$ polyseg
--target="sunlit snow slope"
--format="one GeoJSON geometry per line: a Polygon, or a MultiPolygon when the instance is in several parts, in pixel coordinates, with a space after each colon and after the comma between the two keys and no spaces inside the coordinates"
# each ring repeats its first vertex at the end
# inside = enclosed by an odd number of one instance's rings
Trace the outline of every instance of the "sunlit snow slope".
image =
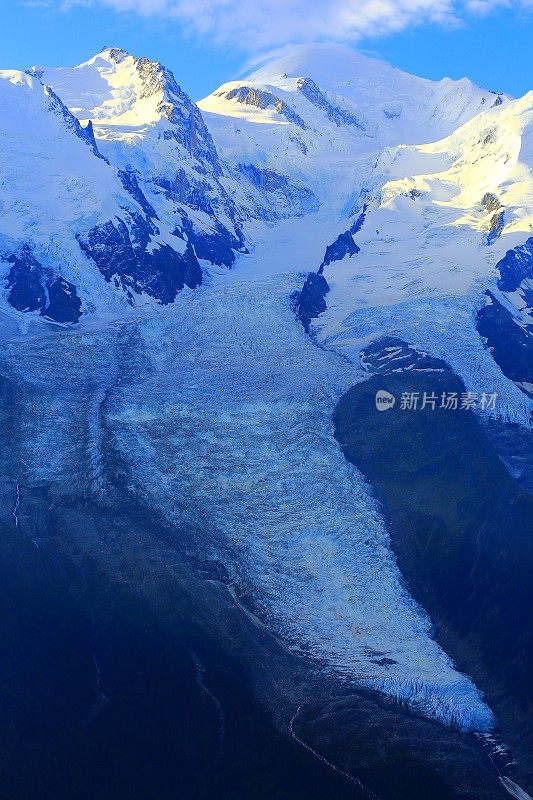
{"type": "Polygon", "coordinates": [[[0,228],[0,274],[6,288],[0,299],[5,321],[15,317],[20,324],[30,324],[40,317],[67,323],[76,322],[82,312],[123,313],[132,290],[146,297],[160,295],[159,276],[153,267],[159,254],[174,262],[175,274],[169,277],[167,301],[180,283],[178,264],[186,250],[186,243],[177,236],[165,235],[153,223],[141,192],[135,190],[100,154],[91,135],[70,113],[55,93],[36,78],[22,72],[0,71],[0,108],[1,130],[0,148],[3,170],[0,192],[1,221],[0,228]],[[118,286],[124,291],[114,291],[112,286],[118,286]]]}
{"type": "Polygon", "coordinates": [[[158,62],[135,57],[122,50],[107,48],[85,63],[73,68],[46,69],[38,67],[31,69],[45,83],[52,85],[82,124],[91,123],[100,149],[112,163],[134,177],[142,187],[160,222],[172,232],[177,227],[193,241],[197,257],[229,266],[234,262],[234,250],[242,247],[242,237],[236,217],[237,210],[232,198],[220,183],[222,168],[210,134],[197,107],[180,88],[171,72],[158,62]]]}
{"type": "Polygon", "coordinates": [[[224,86],[200,102],[221,154],[241,172],[243,163],[257,171],[292,176],[321,199],[319,209],[302,220],[255,231],[256,246],[253,262],[242,266],[249,273],[277,272],[289,259],[297,270],[322,272],[329,285],[326,310],[313,322],[320,341],[358,360],[362,343],[382,333],[398,334],[448,360],[473,391],[494,390],[501,395],[500,411],[521,420],[528,420],[531,405],[521,391],[528,376],[511,383],[494,362],[476,328],[476,314],[484,305],[488,290],[510,310],[511,337],[516,326],[531,336],[530,257],[505,293],[497,285],[501,259],[533,235],[532,125],[533,93],[517,101],[479,89],[468,80],[432,82],[420,79],[334,44],[296,47],[271,59],[242,80],[224,86]]]}

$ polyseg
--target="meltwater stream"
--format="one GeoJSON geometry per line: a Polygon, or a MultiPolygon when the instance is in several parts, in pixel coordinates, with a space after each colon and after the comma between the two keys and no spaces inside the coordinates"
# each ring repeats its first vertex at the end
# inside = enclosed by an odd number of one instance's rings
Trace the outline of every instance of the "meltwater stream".
{"type": "Polygon", "coordinates": [[[360,378],[352,365],[312,344],[293,315],[289,297],[302,278],[276,276],[255,281],[212,284],[179,299],[174,306],[155,315],[84,332],[66,331],[5,346],[2,369],[16,387],[25,427],[15,445],[28,484],[46,481],[55,486],[78,484],[78,490],[100,499],[115,477],[106,474],[106,462],[120,463],[125,491],[164,517],[171,527],[192,532],[186,546],[191,556],[223,564],[238,595],[273,633],[318,669],[397,698],[426,715],[471,730],[490,730],[493,716],[470,679],[457,672],[448,657],[433,640],[430,619],[405,591],[378,508],[361,474],[345,460],[334,437],[331,414],[340,396],[360,378]]]}

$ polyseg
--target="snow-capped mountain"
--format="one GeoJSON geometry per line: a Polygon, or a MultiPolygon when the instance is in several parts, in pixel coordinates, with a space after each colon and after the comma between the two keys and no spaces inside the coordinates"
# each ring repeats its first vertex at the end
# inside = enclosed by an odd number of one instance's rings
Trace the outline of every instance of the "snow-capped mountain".
{"type": "MultiPolygon", "coordinates": [[[[206,566],[209,584],[222,583],[247,625],[277,639],[288,656],[338,686],[362,687],[463,731],[488,732],[495,724],[494,710],[469,670],[479,654],[460,662],[437,639],[423,604],[409,593],[394,554],[388,524],[364,472],[341,451],[332,420],[341,397],[376,374],[439,373],[471,393],[494,392],[501,398],[492,415],[503,425],[511,418],[526,432],[532,409],[533,207],[533,92],[518,100],[480,89],[467,80],[425,81],[344,47],[313,44],[279,52],[195,104],[162,64],[109,47],[78,67],[0,72],[0,154],[4,167],[0,188],[0,332],[9,344],[1,362],[12,387],[22,387],[9,429],[15,455],[5,469],[6,493],[16,486],[16,505],[6,516],[20,520],[20,485],[87,497],[98,507],[139,508],[184,557],[206,566]]],[[[473,451],[507,490],[498,457],[486,447],[473,414],[468,423],[473,451]]],[[[485,521],[470,551],[469,576],[476,573],[485,521]]],[[[516,488],[510,488],[502,501],[526,505],[516,488]]],[[[106,550],[96,536],[95,559],[106,550]]],[[[83,546],[73,542],[74,559],[83,546]]]]}
{"type": "Polygon", "coordinates": [[[153,297],[168,304],[185,284],[195,288],[201,281],[201,269],[194,251],[176,225],[172,231],[160,221],[133,176],[112,166],[99,151],[90,127],[83,127],[51,89],[43,85],[38,78],[23,73],[3,72],[0,77],[3,164],[1,249],[6,290],[1,300],[5,311],[9,307],[63,323],[78,321],[81,313],[117,311],[135,296],[153,297]]]}
{"type": "Polygon", "coordinates": [[[53,87],[83,125],[91,124],[99,148],[111,163],[140,185],[151,206],[155,209],[159,223],[170,231],[185,232],[198,258],[230,267],[235,258],[234,250],[242,249],[243,239],[237,220],[238,211],[230,195],[221,184],[222,167],[210,134],[197,107],[180,88],[171,72],[157,62],[134,57],[122,50],[110,48],[104,50],[89,61],[71,69],[47,69],[33,66],[31,72],[53,87]]]}
{"type": "Polygon", "coordinates": [[[225,84],[199,103],[221,154],[236,167],[252,164],[256,169],[271,169],[283,175],[293,175],[303,181],[316,193],[322,203],[346,203],[348,187],[359,179],[359,170],[370,169],[374,156],[388,146],[416,144],[441,138],[485,108],[507,102],[503,96],[482,91],[467,80],[455,82],[448,79],[436,83],[411,76],[382,62],[364,56],[350,49],[333,45],[298,46],[270,59],[241,80],[225,84]]]}
{"type": "MultiPolygon", "coordinates": [[[[228,83],[199,103],[222,156],[236,171],[289,177],[307,188],[318,200],[318,209],[302,222],[278,227],[279,250],[276,232],[258,236],[255,261],[262,273],[283,263],[288,234],[294,266],[303,270],[321,271],[329,296],[318,304],[322,315],[314,323],[319,340],[358,359],[359,342],[380,331],[405,334],[410,329],[414,343],[422,345],[432,337],[442,357],[456,352],[455,366],[463,377],[475,382],[475,360],[481,358],[492,376],[482,375],[498,387],[519,416],[528,418],[528,406],[501,381],[499,369],[491,369],[474,321],[478,309],[484,317],[483,335],[497,356],[497,331],[490,331],[483,293],[497,294],[498,265],[506,253],[523,244],[533,232],[531,164],[533,93],[519,100],[479,89],[468,80],[434,82],[410,76],[385,64],[334,44],[297,47],[268,61],[239,82],[228,83]],[[428,330],[427,302],[435,306],[436,331],[428,330]],[[470,324],[451,323],[452,318],[470,313],[470,324]]],[[[518,358],[528,336],[530,261],[525,257],[519,281],[513,280],[514,301],[508,298],[504,307],[514,306],[506,325],[506,338],[518,338],[518,358]]],[[[517,373],[522,390],[533,376],[524,364],[517,373]]]]}

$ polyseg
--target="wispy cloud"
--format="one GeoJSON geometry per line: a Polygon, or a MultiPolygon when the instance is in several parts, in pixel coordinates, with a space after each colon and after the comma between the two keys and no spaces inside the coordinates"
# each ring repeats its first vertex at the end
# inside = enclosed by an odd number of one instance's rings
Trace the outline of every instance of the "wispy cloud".
{"type": "Polygon", "coordinates": [[[28,8],[45,9],[52,8],[52,4],[51,0],[19,0],[19,5],[28,8]]]}
{"type": "Polygon", "coordinates": [[[321,40],[357,42],[365,38],[390,34],[421,23],[434,23],[444,25],[457,24],[472,15],[486,15],[500,8],[520,9],[533,8],[533,0],[314,0],[217,0],[63,0],[63,4],[74,5],[78,3],[99,5],[118,11],[135,13],[144,17],[160,17],[169,21],[174,20],[192,32],[208,35],[215,41],[232,45],[246,51],[283,45],[283,44],[321,40]]]}

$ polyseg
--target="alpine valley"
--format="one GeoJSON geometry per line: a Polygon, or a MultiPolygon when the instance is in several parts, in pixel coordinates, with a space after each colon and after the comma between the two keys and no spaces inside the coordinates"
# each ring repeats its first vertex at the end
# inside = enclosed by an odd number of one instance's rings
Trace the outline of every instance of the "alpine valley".
{"type": "Polygon", "coordinates": [[[0,682],[4,717],[0,735],[1,800],[226,800],[324,800],[331,797],[389,800],[525,800],[533,790],[533,429],[533,90],[519,99],[481,89],[466,79],[435,82],[411,76],[344,46],[323,44],[283,48],[195,104],[163,64],[108,47],[80,66],[0,71],[0,682]],[[386,414],[375,399],[389,398],[386,414]]]}

